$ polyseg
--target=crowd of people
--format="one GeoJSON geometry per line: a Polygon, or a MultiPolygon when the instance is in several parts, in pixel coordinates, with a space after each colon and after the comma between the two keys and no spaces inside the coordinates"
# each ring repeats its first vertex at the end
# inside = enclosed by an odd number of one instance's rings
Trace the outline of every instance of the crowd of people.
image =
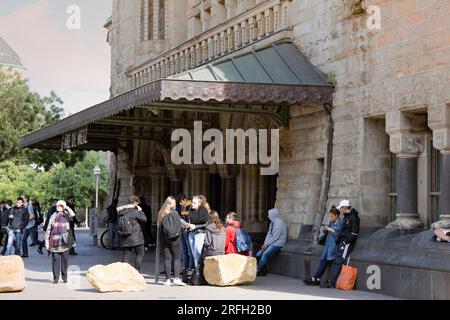
{"type": "Polygon", "coordinates": [[[49,209],[45,214],[36,198],[29,198],[26,196],[21,196],[17,198],[14,207],[12,200],[8,199],[0,202],[0,215],[1,219],[0,240],[0,244],[4,243],[1,255],[15,255],[25,258],[29,258],[29,247],[36,247],[38,254],[44,254],[43,249],[45,247],[49,256],[52,255],[53,282],[57,284],[61,275],[64,282],[67,282],[68,255],[78,255],[75,251],[76,242],[75,231],[75,226],[80,224],[76,218],[75,209],[75,199],[72,195],[66,201],[55,199],[51,200],[51,205],[49,209]],[[43,239],[39,241],[39,233],[40,225],[43,232],[43,239]],[[31,243],[27,243],[30,237],[31,243]]]}
{"type": "MultiPolygon", "coordinates": [[[[252,255],[252,244],[249,234],[245,231],[237,213],[233,212],[228,213],[223,223],[218,213],[211,208],[205,196],[196,194],[190,201],[184,194],[180,194],[175,197],[171,196],[167,198],[158,213],[156,225],[159,235],[159,243],[163,257],[164,273],[166,277],[164,284],[168,286],[173,285],[183,286],[188,283],[196,285],[204,283],[203,272],[203,262],[206,257],[210,256],[232,254],[252,255]]],[[[140,270],[143,262],[145,241],[143,225],[148,219],[137,196],[131,196],[127,205],[117,207],[118,201],[114,201],[108,209],[108,217],[110,233],[110,247],[119,246],[123,251],[123,261],[140,270]]],[[[265,275],[265,268],[270,257],[280,251],[287,241],[287,227],[280,217],[278,209],[271,209],[269,212],[270,226],[264,243],[256,255],[258,261],[257,274],[261,276],[265,275]]]]}
{"type": "MultiPolygon", "coordinates": [[[[268,260],[280,251],[287,242],[287,226],[281,218],[278,208],[269,209],[268,214],[270,224],[263,244],[257,253],[253,251],[252,241],[245,229],[236,212],[229,212],[223,222],[217,211],[211,208],[205,196],[197,195],[190,200],[183,194],[168,196],[157,215],[157,224],[158,242],[162,253],[165,279],[164,285],[174,285],[183,286],[187,284],[198,285],[204,284],[203,269],[204,259],[209,256],[236,254],[248,256],[255,254],[257,261],[257,276],[265,276],[268,260]]],[[[37,199],[23,196],[17,198],[14,206],[11,200],[0,201],[0,244],[4,243],[1,255],[16,255],[27,259],[29,247],[36,247],[38,253],[42,255],[45,246],[48,255],[52,255],[53,280],[56,285],[61,277],[66,283],[69,255],[78,255],[75,251],[76,244],[75,225],[80,225],[75,213],[75,199],[72,195],[67,201],[54,199],[45,215],[37,199]],[[39,228],[44,232],[43,240],[39,240],[39,228]]],[[[127,205],[119,206],[117,199],[107,208],[108,215],[109,241],[110,249],[121,249],[123,253],[122,261],[130,264],[139,271],[143,263],[145,252],[152,244],[151,221],[151,209],[142,197],[130,196],[127,205]]],[[[318,286],[327,267],[331,268],[325,287],[334,288],[342,268],[354,247],[359,231],[359,215],[348,200],[343,200],[338,207],[332,206],[329,212],[329,225],[323,225],[319,243],[324,246],[319,267],[311,278],[304,280],[306,285],[318,286]],[[344,218],[340,219],[342,213],[344,218]]]]}

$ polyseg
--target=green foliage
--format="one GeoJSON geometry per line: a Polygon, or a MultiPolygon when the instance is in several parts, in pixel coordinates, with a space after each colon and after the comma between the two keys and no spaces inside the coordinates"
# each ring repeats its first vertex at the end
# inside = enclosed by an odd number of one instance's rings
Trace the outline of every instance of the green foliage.
{"type": "Polygon", "coordinates": [[[93,174],[93,169],[97,164],[101,169],[102,173],[100,177],[99,189],[100,193],[105,193],[108,185],[108,179],[107,168],[96,153],[87,153],[83,160],[76,163],[70,168],[61,162],[52,166],[49,171],[42,171],[30,165],[22,164],[18,164],[9,160],[0,163],[0,199],[9,199],[14,200],[19,196],[24,194],[35,197],[45,206],[52,198],[56,198],[65,200],[70,196],[75,196],[78,207],[91,207],[95,199],[95,177],[93,174]]]}
{"type": "Polygon", "coordinates": [[[41,97],[38,93],[30,91],[26,80],[21,77],[18,73],[4,73],[0,69],[0,162],[9,159],[13,159],[22,163],[35,163],[43,167],[48,170],[54,162],[58,162],[62,161],[68,165],[73,165],[84,157],[84,153],[80,152],[70,152],[58,150],[20,150],[20,140],[23,136],[62,119],[64,114],[62,104],[62,100],[52,91],[48,97],[41,97]]]}

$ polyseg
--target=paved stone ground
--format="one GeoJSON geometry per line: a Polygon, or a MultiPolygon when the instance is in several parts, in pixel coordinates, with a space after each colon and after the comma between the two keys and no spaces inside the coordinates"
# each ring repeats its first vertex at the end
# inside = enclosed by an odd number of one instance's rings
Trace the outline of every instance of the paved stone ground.
{"type": "MultiPolygon", "coordinates": [[[[149,285],[147,291],[134,293],[97,293],[91,286],[87,280],[86,273],[89,268],[97,264],[107,264],[120,261],[121,257],[121,251],[111,251],[93,247],[88,230],[76,230],[78,242],[77,248],[78,256],[70,256],[69,261],[71,272],[69,276],[69,282],[65,284],[61,282],[55,286],[52,282],[51,261],[44,248],[44,255],[39,255],[34,248],[30,247],[30,257],[25,259],[27,287],[22,293],[10,293],[0,295],[3,300],[11,299],[78,300],[76,299],[89,300],[120,299],[125,300],[148,300],[152,299],[167,300],[177,299],[186,300],[200,299],[227,300],[241,299],[246,300],[284,300],[351,299],[365,300],[370,299],[392,299],[391,297],[359,291],[344,292],[339,290],[327,289],[305,286],[300,280],[274,275],[269,275],[265,277],[259,277],[252,285],[246,286],[220,288],[209,286],[194,287],[190,286],[182,287],[168,287],[155,284],[154,275],[154,263],[155,257],[154,253],[147,253],[144,260],[144,264],[142,272],[149,285]]],[[[165,278],[160,277],[160,283],[165,278]]]]}

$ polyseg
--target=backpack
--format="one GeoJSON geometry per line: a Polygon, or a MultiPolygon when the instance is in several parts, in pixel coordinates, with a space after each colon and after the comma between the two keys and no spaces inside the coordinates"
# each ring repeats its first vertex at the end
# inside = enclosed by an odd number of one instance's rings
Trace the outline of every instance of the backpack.
{"type": "Polygon", "coordinates": [[[174,214],[171,213],[165,217],[162,222],[162,232],[166,240],[173,240],[181,236],[182,232],[182,228],[181,223],[177,217],[176,218],[174,214]]]}
{"type": "Polygon", "coordinates": [[[131,219],[129,214],[123,214],[125,215],[120,215],[120,216],[118,220],[118,226],[117,231],[119,235],[119,236],[124,237],[130,236],[132,234],[134,225],[132,219],[131,219]]]}
{"type": "Polygon", "coordinates": [[[242,228],[236,228],[236,248],[238,252],[250,252],[252,249],[252,243],[250,235],[242,228]]]}

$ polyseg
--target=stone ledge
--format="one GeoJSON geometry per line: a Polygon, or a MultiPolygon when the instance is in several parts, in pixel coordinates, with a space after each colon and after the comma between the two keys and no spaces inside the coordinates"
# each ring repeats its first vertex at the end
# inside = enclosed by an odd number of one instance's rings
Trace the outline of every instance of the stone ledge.
{"type": "MultiPolygon", "coordinates": [[[[362,233],[351,255],[351,265],[358,268],[358,277],[355,289],[380,293],[396,297],[410,299],[450,299],[450,276],[450,244],[433,241],[433,230],[416,230],[407,232],[398,230],[382,229],[366,234],[362,233]],[[372,265],[379,266],[381,273],[381,290],[368,290],[367,281],[371,273],[367,274],[367,268],[372,265]]],[[[268,270],[272,273],[279,274],[299,279],[304,279],[318,267],[323,246],[312,248],[312,241],[302,240],[290,240],[277,256],[269,262],[268,270]],[[310,257],[305,252],[311,248],[310,257]],[[309,267],[306,258],[310,258],[310,265],[309,267]]]]}

